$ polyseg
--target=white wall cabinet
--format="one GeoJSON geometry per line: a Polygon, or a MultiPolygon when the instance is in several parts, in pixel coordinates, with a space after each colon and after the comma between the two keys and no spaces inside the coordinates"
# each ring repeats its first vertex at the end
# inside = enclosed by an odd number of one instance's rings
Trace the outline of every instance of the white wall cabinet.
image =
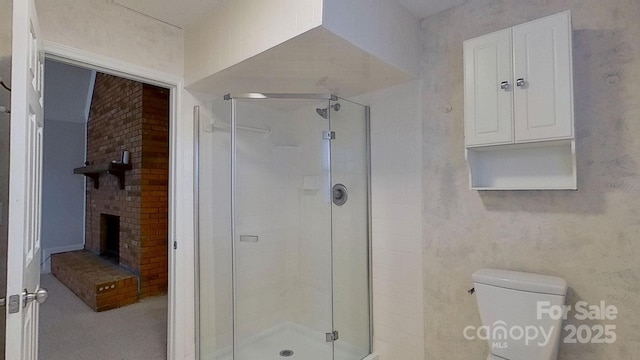
{"type": "Polygon", "coordinates": [[[571,25],[569,12],[559,14],[513,27],[514,80],[516,85],[513,89],[514,98],[515,142],[521,142],[573,138],[572,62],[571,49],[571,25]]]}
{"type": "Polygon", "coordinates": [[[567,11],[465,41],[464,46],[465,143],[467,159],[469,163],[471,189],[577,189],[575,158],[570,11],[567,11]]]}
{"type": "Polygon", "coordinates": [[[465,142],[467,146],[474,146],[492,144],[504,144],[513,142],[513,105],[512,80],[513,76],[512,67],[512,29],[506,29],[464,42],[465,96],[465,142]],[[505,85],[501,85],[504,80],[505,85]]]}

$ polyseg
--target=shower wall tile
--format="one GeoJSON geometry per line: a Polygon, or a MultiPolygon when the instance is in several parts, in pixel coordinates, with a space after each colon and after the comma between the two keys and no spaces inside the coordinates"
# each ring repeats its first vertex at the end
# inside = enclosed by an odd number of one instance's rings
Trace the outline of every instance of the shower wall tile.
{"type": "Polygon", "coordinates": [[[381,360],[420,360],[424,359],[424,339],[422,238],[421,151],[421,125],[419,117],[419,98],[417,81],[404,85],[363,96],[361,102],[371,104],[372,201],[374,338],[374,350],[380,354],[381,360]]]}
{"type": "MultiPolygon", "coordinates": [[[[282,230],[278,225],[288,221],[286,212],[280,211],[281,201],[284,195],[281,186],[286,180],[286,172],[273,154],[273,147],[269,138],[262,135],[240,130],[237,134],[236,217],[236,270],[238,329],[239,338],[246,338],[270,328],[286,320],[287,270],[287,241],[282,230]],[[258,243],[237,242],[239,235],[258,235],[258,243]]],[[[238,122],[244,125],[263,127],[271,127],[279,118],[280,112],[241,102],[238,106],[238,122]]]]}

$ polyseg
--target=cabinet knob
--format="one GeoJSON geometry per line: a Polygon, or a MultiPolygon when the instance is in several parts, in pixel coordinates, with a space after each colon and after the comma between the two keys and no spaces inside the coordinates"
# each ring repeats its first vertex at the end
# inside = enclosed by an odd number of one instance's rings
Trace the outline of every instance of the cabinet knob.
{"type": "Polygon", "coordinates": [[[500,85],[500,88],[503,90],[508,90],[509,88],[509,82],[507,81],[502,81],[500,85]]]}
{"type": "Polygon", "coordinates": [[[525,82],[524,78],[519,78],[518,80],[517,78],[516,85],[521,88],[525,86],[525,82]]]}

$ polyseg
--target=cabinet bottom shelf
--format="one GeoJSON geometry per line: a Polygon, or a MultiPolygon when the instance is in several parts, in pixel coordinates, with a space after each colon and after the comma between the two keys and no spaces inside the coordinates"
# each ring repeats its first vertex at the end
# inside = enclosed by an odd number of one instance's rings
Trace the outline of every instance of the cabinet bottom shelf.
{"type": "Polygon", "coordinates": [[[474,190],[577,190],[577,181],[575,151],[575,143],[572,139],[567,141],[555,141],[536,144],[497,146],[465,149],[470,173],[470,188],[474,190]]]}

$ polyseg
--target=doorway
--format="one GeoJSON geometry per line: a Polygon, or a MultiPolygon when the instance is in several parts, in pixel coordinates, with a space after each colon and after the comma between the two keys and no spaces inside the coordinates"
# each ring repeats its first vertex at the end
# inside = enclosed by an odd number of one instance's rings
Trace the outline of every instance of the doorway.
{"type": "Polygon", "coordinates": [[[50,359],[87,358],[167,358],[168,270],[168,214],[170,89],[48,59],[46,65],[43,203],[43,271],[52,273],[42,275],[42,286],[50,290],[49,302],[41,308],[40,352],[50,359]],[[58,345],[71,343],[77,344],[72,347],[58,345]],[[60,211],[59,206],[65,207],[68,211],[60,211]]]}

